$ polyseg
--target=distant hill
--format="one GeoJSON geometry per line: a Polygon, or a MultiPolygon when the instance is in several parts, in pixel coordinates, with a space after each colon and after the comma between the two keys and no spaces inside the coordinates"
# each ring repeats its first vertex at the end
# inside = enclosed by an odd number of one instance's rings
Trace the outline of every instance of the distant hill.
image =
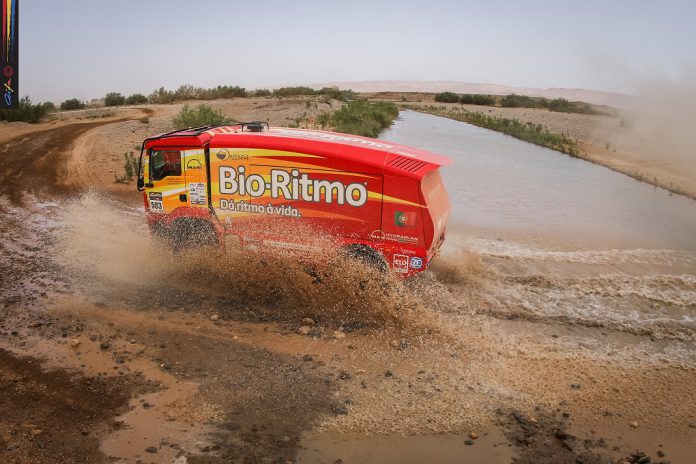
{"type": "Polygon", "coordinates": [[[585,89],[547,88],[516,87],[512,86],[493,84],[470,83],[458,81],[407,81],[388,80],[384,81],[345,81],[308,84],[313,88],[319,88],[327,86],[336,86],[342,89],[351,89],[357,92],[422,92],[437,93],[447,91],[458,93],[505,95],[513,93],[530,96],[552,98],[564,98],[570,101],[582,101],[593,104],[613,106],[619,108],[629,108],[633,106],[636,97],[619,93],[585,89]]]}

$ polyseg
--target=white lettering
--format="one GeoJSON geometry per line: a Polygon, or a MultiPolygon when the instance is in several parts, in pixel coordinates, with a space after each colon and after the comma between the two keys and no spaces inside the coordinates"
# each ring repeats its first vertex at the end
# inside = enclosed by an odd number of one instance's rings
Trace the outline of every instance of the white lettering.
{"type": "Polygon", "coordinates": [[[321,201],[321,195],[323,190],[326,204],[327,203],[331,204],[335,193],[337,198],[337,203],[341,205],[344,204],[345,185],[337,181],[332,182],[324,180],[320,181],[315,181],[313,195],[313,201],[317,202],[321,201]]]}
{"type": "Polygon", "coordinates": [[[285,198],[291,198],[291,194],[289,188],[290,176],[287,172],[279,170],[271,170],[271,194],[272,198],[280,198],[279,190],[282,190],[282,196],[285,198]]]}
{"type": "Polygon", "coordinates": [[[346,201],[352,206],[357,207],[362,205],[366,203],[368,194],[366,187],[362,184],[354,183],[347,186],[345,194],[346,196],[346,201]],[[357,198],[354,196],[357,191],[357,198]]]}
{"type": "Polygon", "coordinates": [[[235,179],[237,172],[231,167],[225,166],[221,166],[219,170],[220,184],[220,194],[236,194],[238,187],[238,185],[235,179]]]}
{"type": "Polygon", "coordinates": [[[268,183],[261,174],[252,174],[246,176],[244,167],[240,166],[237,172],[234,168],[227,166],[220,166],[219,171],[220,194],[231,194],[248,195],[255,198],[262,197],[270,190],[270,196],[277,199],[282,198],[293,201],[322,202],[329,204],[336,203],[340,205],[348,204],[355,207],[363,206],[368,200],[367,184],[357,183],[346,185],[339,181],[335,181],[312,179],[306,174],[294,169],[290,172],[279,169],[271,169],[268,183]]]}

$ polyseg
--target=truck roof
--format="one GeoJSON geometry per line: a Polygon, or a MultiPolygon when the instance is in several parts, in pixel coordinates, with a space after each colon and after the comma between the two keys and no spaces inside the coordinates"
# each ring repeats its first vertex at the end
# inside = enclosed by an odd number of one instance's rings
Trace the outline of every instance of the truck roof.
{"type": "MultiPolygon", "coordinates": [[[[251,131],[246,129],[246,124],[239,125],[211,126],[175,131],[146,139],[143,148],[160,147],[201,147],[207,145],[212,149],[226,147],[264,149],[299,152],[343,159],[392,174],[420,179],[428,173],[452,162],[449,158],[427,151],[391,142],[353,135],[323,131],[276,127],[272,127],[267,130],[251,131]]],[[[254,129],[261,128],[260,123],[248,123],[260,125],[254,129]]]]}

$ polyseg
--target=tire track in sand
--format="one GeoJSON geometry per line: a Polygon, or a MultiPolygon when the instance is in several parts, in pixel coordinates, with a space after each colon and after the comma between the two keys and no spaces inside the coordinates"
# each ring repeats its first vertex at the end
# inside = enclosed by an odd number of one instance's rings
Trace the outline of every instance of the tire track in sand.
{"type": "MultiPolygon", "coordinates": [[[[137,119],[131,116],[105,121],[82,123],[74,123],[21,135],[7,141],[0,148],[0,195],[5,195],[13,204],[21,204],[24,193],[47,192],[53,194],[61,194],[73,192],[77,189],[88,185],[88,179],[82,177],[74,170],[69,169],[70,161],[74,154],[73,147],[78,138],[93,129],[106,125],[137,119]]],[[[142,112],[149,115],[153,111],[143,107],[142,112]]],[[[88,169],[82,171],[88,173],[88,169]]]]}

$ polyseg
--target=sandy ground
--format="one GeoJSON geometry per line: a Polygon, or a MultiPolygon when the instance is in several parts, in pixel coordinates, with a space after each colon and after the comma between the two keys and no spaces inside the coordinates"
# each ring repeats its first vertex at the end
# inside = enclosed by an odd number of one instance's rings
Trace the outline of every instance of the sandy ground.
{"type": "MultiPolygon", "coordinates": [[[[433,271],[405,283],[345,263],[326,273],[320,285],[286,256],[195,254],[171,256],[150,241],[133,187],[112,182],[124,151],[133,149],[145,134],[166,130],[176,106],[150,106],[149,122],[138,122],[144,113],[137,109],[94,122],[68,119],[34,128],[35,134],[3,135],[0,271],[0,407],[0,463],[126,462],[189,463],[254,462],[382,462],[583,463],[649,462],[690,463],[696,443],[696,328],[687,321],[671,324],[649,316],[642,325],[629,320],[559,314],[541,308],[596,304],[600,300],[655,315],[693,312],[696,266],[691,259],[627,253],[617,256],[565,252],[533,253],[483,237],[448,250],[433,271]]],[[[268,119],[275,125],[309,112],[304,100],[278,102],[260,99],[211,102],[239,119],[268,119]]]]}
{"type": "MultiPolygon", "coordinates": [[[[582,157],[587,160],[653,184],[683,193],[696,200],[696,153],[693,148],[696,144],[688,140],[682,140],[683,136],[674,136],[669,118],[651,120],[642,112],[635,110],[621,110],[616,116],[592,115],[552,112],[544,109],[488,107],[473,105],[435,103],[433,94],[384,92],[379,94],[368,94],[374,98],[391,100],[398,103],[405,102],[411,105],[435,105],[481,112],[494,116],[514,118],[526,123],[541,124],[553,132],[566,134],[579,142],[582,157]]],[[[679,125],[684,123],[679,119],[679,125]]]]}

